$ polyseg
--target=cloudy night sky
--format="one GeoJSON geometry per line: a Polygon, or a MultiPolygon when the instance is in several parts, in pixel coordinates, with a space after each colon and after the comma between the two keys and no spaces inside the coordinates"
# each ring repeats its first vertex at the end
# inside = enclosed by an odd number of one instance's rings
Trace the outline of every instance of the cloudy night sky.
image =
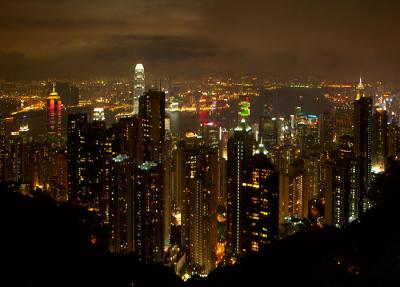
{"type": "Polygon", "coordinates": [[[13,79],[34,79],[50,77],[88,78],[93,77],[127,77],[132,75],[133,65],[138,62],[144,62],[147,71],[169,77],[191,77],[214,74],[248,73],[269,76],[291,77],[308,75],[331,79],[350,80],[357,78],[360,73],[372,80],[380,79],[398,82],[397,78],[400,65],[400,1],[361,1],[351,0],[324,1],[300,0],[286,1],[172,0],[116,0],[112,1],[100,0],[0,0],[0,78],[13,79]]]}

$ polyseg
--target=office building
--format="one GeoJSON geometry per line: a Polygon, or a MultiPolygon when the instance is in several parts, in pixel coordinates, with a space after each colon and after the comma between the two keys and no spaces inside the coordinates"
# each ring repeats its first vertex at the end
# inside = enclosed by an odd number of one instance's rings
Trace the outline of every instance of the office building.
{"type": "Polygon", "coordinates": [[[250,127],[243,118],[234,131],[233,137],[229,138],[228,145],[227,178],[227,244],[228,252],[234,255],[238,255],[242,254],[243,248],[242,244],[243,240],[241,232],[242,231],[243,221],[243,185],[244,181],[243,177],[246,170],[246,165],[252,158],[254,140],[251,127],[250,127]]]}
{"type": "Polygon", "coordinates": [[[387,168],[388,146],[388,118],[387,113],[384,109],[380,108],[376,108],[373,115],[372,124],[372,132],[373,130],[372,139],[372,173],[380,173],[385,172],[387,168]]]}
{"type": "Polygon", "coordinates": [[[134,187],[135,201],[135,252],[138,256],[140,261],[144,263],[148,263],[163,262],[163,249],[164,245],[163,238],[163,184],[162,167],[153,162],[147,161],[138,166],[136,170],[134,187]]]}
{"type": "Polygon", "coordinates": [[[267,155],[267,151],[261,142],[247,166],[244,174],[243,183],[243,190],[242,197],[243,206],[242,221],[240,225],[241,241],[241,255],[253,252],[259,252],[270,243],[278,239],[279,206],[279,176],[267,155]]]}
{"type": "Polygon", "coordinates": [[[357,196],[361,199],[359,209],[360,213],[368,209],[371,205],[368,195],[371,182],[371,175],[372,163],[371,159],[372,155],[372,99],[365,94],[365,87],[360,78],[360,81],[356,88],[356,99],[354,102],[354,153],[359,166],[359,173],[357,177],[357,196]]]}
{"type": "Polygon", "coordinates": [[[145,75],[144,68],[143,64],[138,64],[135,66],[134,75],[134,79],[133,100],[133,115],[137,116],[139,113],[139,100],[145,91],[145,75]]]}

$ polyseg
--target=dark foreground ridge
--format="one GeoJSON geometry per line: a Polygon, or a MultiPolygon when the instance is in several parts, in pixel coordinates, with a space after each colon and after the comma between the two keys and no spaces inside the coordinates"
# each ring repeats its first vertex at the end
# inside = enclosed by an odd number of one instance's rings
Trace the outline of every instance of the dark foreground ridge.
{"type": "Polygon", "coordinates": [[[298,233],[286,239],[277,242],[261,253],[243,258],[236,265],[215,270],[207,278],[191,280],[185,284],[168,268],[161,265],[141,265],[133,254],[127,255],[112,254],[102,247],[101,235],[88,212],[66,205],[59,205],[44,196],[30,197],[20,195],[2,187],[0,194],[1,256],[0,286],[168,286],[400,286],[400,236],[398,207],[400,202],[400,172],[399,163],[394,163],[387,174],[377,179],[375,194],[381,199],[379,204],[363,216],[359,222],[353,223],[345,229],[326,228],[316,231],[309,231],[298,233]],[[98,243],[94,246],[92,235],[97,232],[98,243]]]}

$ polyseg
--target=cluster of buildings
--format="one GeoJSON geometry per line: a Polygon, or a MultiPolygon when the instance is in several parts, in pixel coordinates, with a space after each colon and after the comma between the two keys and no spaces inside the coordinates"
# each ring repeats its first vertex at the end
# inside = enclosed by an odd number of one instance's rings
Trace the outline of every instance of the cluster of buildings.
{"type": "Polygon", "coordinates": [[[373,98],[368,95],[362,81],[357,85],[354,103],[337,106],[318,115],[305,114],[299,106],[290,117],[277,117],[274,112],[272,95],[268,93],[261,95],[265,97],[264,111],[257,124],[250,121],[250,104],[247,98],[241,101],[235,129],[226,129],[213,122],[202,122],[197,130],[188,131],[182,136],[171,133],[166,114],[166,93],[156,89],[145,90],[144,65],[138,64],[135,69],[132,112],[124,114],[110,127],[106,127],[104,109],[95,107],[92,115],[77,113],[68,115],[66,143],[63,139],[61,118],[62,108],[60,97],[54,88],[46,99],[47,135],[44,142],[30,141],[26,135],[28,126],[21,126],[20,130],[10,135],[5,134],[5,119],[0,120],[0,180],[16,184],[21,192],[29,193],[29,189],[39,188],[49,193],[55,200],[86,208],[98,216],[107,235],[107,247],[112,252],[127,253],[134,252],[143,263],[160,262],[173,267],[178,274],[207,274],[219,264],[230,264],[238,258],[253,252],[259,252],[270,243],[302,229],[323,227],[327,225],[342,227],[355,220],[374,204],[372,185],[375,175],[386,171],[391,160],[399,159],[400,127],[381,104],[375,105],[373,98]]]}

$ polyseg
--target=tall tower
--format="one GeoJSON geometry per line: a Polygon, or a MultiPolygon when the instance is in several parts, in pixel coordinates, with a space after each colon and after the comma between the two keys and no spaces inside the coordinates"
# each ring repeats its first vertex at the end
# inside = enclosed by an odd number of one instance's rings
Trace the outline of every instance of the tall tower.
{"type": "Polygon", "coordinates": [[[373,116],[373,138],[372,161],[372,171],[376,173],[385,172],[387,164],[388,148],[388,128],[387,124],[388,120],[387,112],[381,108],[376,108],[375,112],[373,116]]]}
{"type": "Polygon", "coordinates": [[[47,98],[46,103],[47,130],[47,136],[50,143],[51,148],[54,149],[61,147],[62,138],[61,129],[61,123],[62,117],[61,110],[62,106],[60,97],[56,90],[55,84],[54,83],[52,91],[47,98]]]}
{"type": "Polygon", "coordinates": [[[155,162],[159,164],[163,162],[163,152],[165,140],[165,93],[157,90],[150,90],[144,93],[140,98],[139,105],[139,115],[140,125],[139,129],[140,147],[140,154],[143,158],[140,162],[151,161],[155,162]]]}
{"type": "Polygon", "coordinates": [[[5,117],[1,114],[0,115],[0,182],[4,181],[5,180],[6,166],[6,121],[5,117]]]}
{"type": "Polygon", "coordinates": [[[134,166],[130,157],[125,154],[120,154],[112,158],[110,165],[109,172],[105,175],[109,176],[107,181],[109,185],[109,196],[108,201],[109,205],[109,248],[111,252],[126,253],[134,251],[134,220],[135,216],[134,207],[134,166]]]}
{"type": "Polygon", "coordinates": [[[272,164],[271,160],[267,155],[267,151],[261,142],[247,166],[247,171],[244,175],[243,192],[242,196],[243,200],[243,207],[242,220],[240,228],[242,237],[241,240],[243,254],[260,251],[268,244],[277,239],[278,235],[279,209],[279,176],[272,164]]]}
{"type": "Polygon", "coordinates": [[[396,123],[392,122],[388,127],[388,157],[394,159],[398,159],[400,155],[400,128],[396,123]]]}
{"type": "Polygon", "coordinates": [[[366,210],[370,204],[367,197],[371,179],[371,166],[372,144],[372,99],[366,96],[364,85],[360,77],[360,81],[356,88],[356,99],[354,103],[354,153],[359,166],[359,172],[356,181],[358,202],[361,204],[358,206],[360,213],[366,210]]]}
{"type": "Polygon", "coordinates": [[[207,146],[203,146],[199,138],[195,137],[186,137],[186,141],[181,141],[178,146],[176,164],[181,172],[181,176],[182,201],[181,205],[182,217],[182,247],[187,250],[190,264],[197,268],[201,273],[208,273],[215,268],[215,251],[217,240],[217,219],[216,215],[217,203],[217,193],[218,185],[217,181],[218,171],[218,149],[207,146]]]}
{"type": "Polygon", "coordinates": [[[133,104],[133,115],[138,115],[139,113],[139,99],[143,94],[145,90],[145,77],[144,68],[143,64],[138,64],[135,66],[134,83],[133,104]]]}
{"type": "Polygon", "coordinates": [[[150,90],[139,97],[139,132],[138,136],[139,148],[138,167],[136,170],[135,193],[136,198],[135,205],[137,210],[136,215],[137,217],[135,231],[136,235],[135,246],[135,251],[138,255],[141,261],[148,263],[162,261],[164,244],[163,239],[164,199],[164,188],[163,184],[164,162],[165,128],[165,93],[157,90],[150,90]]]}
{"type": "Polygon", "coordinates": [[[140,261],[146,263],[162,262],[163,256],[163,198],[162,200],[163,191],[162,166],[158,165],[154,162],[147,161],[136,168],[136,175],[134,189],[135,203],[135,251],[138,256],[140,261]]]}
{"type": "Polygon", "coordinates": [[[260,136],[263,140],[263,144],[269,149],[275,148],[278,142],[278,130],[276,118],[272,118],[269,116],[261,116],[259,122],[259,134],[260,136]]]}
{"type": "Polygon", "coordinates": [[[74,204],[83,205],[88,205],[92,202],[88,184],[89,180],[89,173],[88,169],[89,165],[89,154],[87,148],[87,138],[89,126],[87,118],[87,114],[72,114],[68,116],[67,145],[68,175],[68,200],[74,204]]]}
{"type": "Polygon", "coordinates": [[[242,119],[239,125],[235,128],[233,137],[229,139],[228,144],[227,182],[227,243],[228,251],[236,255],[240,255],[242,252],[242,239],[241,228],[243,220],[243,192],[244,174],[246,170],[246,164],[252,158],[253,142],[253,134],[250,126],[242,119]]]}
{"type": "Polygon", "coordinates": [[[353,149],[353,138],[347,135],[344,135],[338,139],[338,146],[336,159],[336,163],[332,168],[333,173],[331,179],[333,200],[331,213],[332,215],[332,223],[337,227],[342,227],[351,222],[359,218],[360,214],[360,205],[361,205],[358,187],[357,184],[357,179],[360,173],[358,163],[354,156],[353,149]]]}

